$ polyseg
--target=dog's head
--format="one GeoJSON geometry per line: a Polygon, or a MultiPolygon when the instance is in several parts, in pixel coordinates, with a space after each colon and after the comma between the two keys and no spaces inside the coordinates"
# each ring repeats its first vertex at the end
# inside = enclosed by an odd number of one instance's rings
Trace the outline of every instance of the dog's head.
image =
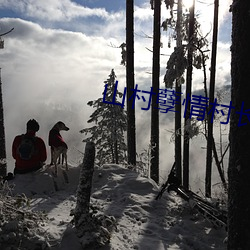
{"type": "Polygon", "coordinates": [[[59,131],[64,130],[64,131],[68,131],[70,129],[61,121],[57,122],[54,126],[54,128],[58,129],[59,131]]]}

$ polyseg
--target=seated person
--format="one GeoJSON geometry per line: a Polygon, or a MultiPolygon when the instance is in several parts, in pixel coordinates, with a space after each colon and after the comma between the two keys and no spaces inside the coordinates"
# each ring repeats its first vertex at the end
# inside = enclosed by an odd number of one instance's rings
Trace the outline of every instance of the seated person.
{"type": "Polygon", "coordinates": [[[45,160],[46,162],[47,156],[46,147],[44,142],[41,138],[36,136],[36,132],[39,130],[40,126],[36,120],[32,119],[27,122],[27,129],[26,134],[16,136],[13,142],[12,147],[12,155],[15,160],[15,165],[14,174],[23,174],[31,172],[36,171],[43,167],[45,160]]]}

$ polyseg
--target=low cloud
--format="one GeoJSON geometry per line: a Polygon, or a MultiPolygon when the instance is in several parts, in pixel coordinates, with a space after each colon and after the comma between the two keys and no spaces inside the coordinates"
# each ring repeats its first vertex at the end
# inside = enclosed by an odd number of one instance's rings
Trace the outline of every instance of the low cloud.
{"type": "Polygon", "coordinates": [[[118,68],[117,72],[125,70],[120,64],[119,53],[114,49],[108,46],[106,39],[99,37],[88,37],[81,33],[70,32],[59,30],[45,29],[38,25],[24,20],[4,18],[0,20],[3,27],[14,27],[14,31],[5,37],[5,48],[1,52],[2,82],[7,144],[8,157],[11,158],[10,149],[13,138],[16,133],[25,132],[25,125],[28,119],[35,118],[41,123],[41,132],[46,141],[48,131],[44,131],[60,120],[67,122],[69,127],[75,127],[74,133],[71,129],[70,132],[75,134],[74,138],[81,144],[82,138],[78,131],[85,125],[90,113],[87,103],[89,100],[93,100],[101,96],[104,88],[103,80],[106,80],[112,68],[118,68]]]}
{"type": "Polygon", "coordinates": [[[79,18],[80,17],[84,18],[94,16],[103,18],[107,18],[109,15],[105,9],[101,8],[91,8],[85,7],[69,0],[50,0],[49,4],[42,1],[35,1],[31,0],[23,1],[11,0],[6,1],[2,1],[0,4],[0,8],[7,8],[20,13],[24,16],[31,18],[42,20],[53,21],[69,21],[75,18],[79,18]]]}
{"type": "MultiPolygon", "coordinates": [[[[26,122],[33,117],[39,121],[41,128],[38,134],[47,142],[48,131],[58,120],[62,120],[70,127],[70,131],[63,133],[63,137],[68,142],[70,150],[70,162],[75,163],[79,162],[79,151],[83,151],[82,136],[78,131],[88,125],[87,121],[93,109],[87,106],[87,102],[101,97],[104,89],[104,82],[110,73],[111,69],[115,70],[119,84],[118,88],[122,91],[125,85],[126,75],[125,67],[120,65],[122,51],[118,48],[112,48],[111,43],[117,47],[125,40],[125,11],[121,10],[110,14],[103,9],[88,9],[69,1],[51,1],[51,5],[42,6],[36,1],[20,1],[9,0],[0,2],[0,8],[11,8],[32,21],[16,18],[0,18],[1,31],[6,31],[14,27],[14,31],[4,37],[6,47],[0,51],[1,55],[2,81],[8,161],[9,170],[13,169],[14,165],[11,155],[11,146],[14,136],[19,133],[24,133],[26,122]],[[86,18],[83,23],[82,17],[86,18]]],[[[138,89],[148,91],[151,85],[152,53],[147,49],[152,49],[152,39],[145,37],[152,35],[152,27],[153,13],[148,3],[135,8],[135,82],[139,85],[138,89]]],[[[174,154],[173,145],[170,141],[174,118],[172,114],[160,114],[161,122],[161,154],[160,159],[163,177],[168,172],[168,168],[172,165],[174,154]]],[[[151,111],[141,111],[137,105],[136,115],[138,146],[138,154],[142,150],[147,148],[150,140],[150,119],[151,111]]],[[[225,43],[221,43],[217,48],[223,52],[218,53],[218,83],[229,84],[228,80],[230,72],[225,66],[230,64],[230,55],[229,48],[225,47],[225,43]]],[[[202,89],[203,83],[202,73],[194,72],[194,89],[202,89]]],[[[161,87],[165,86],[162,81],[168,56],[161,56],[161,87]]],[[[169,54],[173,48],[169,49],[166,44],[167,39],[163,31],[162,38],[164,45],[160,52],[164,54],[169,54]]]]}

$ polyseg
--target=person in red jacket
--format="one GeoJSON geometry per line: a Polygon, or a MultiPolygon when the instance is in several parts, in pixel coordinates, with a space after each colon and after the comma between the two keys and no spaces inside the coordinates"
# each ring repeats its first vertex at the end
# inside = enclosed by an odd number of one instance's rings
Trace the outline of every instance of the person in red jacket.
{"type": "Polygon", "coordinates": [[[27,129],[26,134],[16,136],[13,142],[12,147],[12,155],[15,160],[14,174],[23,174],[39,170],[41,168],[42,168],[47,158],[46,146],[42,138],[36,136],[36,132],[38,131],[40,127],[37,121],[32,119],[27,122],[27,129]]]}

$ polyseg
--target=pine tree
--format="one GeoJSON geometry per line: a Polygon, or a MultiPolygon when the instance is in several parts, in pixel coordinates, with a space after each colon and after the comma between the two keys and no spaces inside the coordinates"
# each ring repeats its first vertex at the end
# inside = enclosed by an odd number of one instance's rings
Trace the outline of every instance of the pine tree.
{"type": "Polygon", "coordinates": [[[105,163],[115,163],[117,164],[125,162],[125,156],[127,149],[126,145],[124,141],[124,133],[127,129],[127,117],[126,112],[123,108],[124,98],[123,93],[119,92],[117,88],[118,84],[114,70],[112,69],[108,79],[104,81],[105,85],[105,90],[102,97],[94,101],[90,101],[86,104],[96,109],[90,116],[88,123],[95,123],[95,125],[89,128],[85,128],[80,131],[86,135],[91,133],[91,136],[83,140],[85,142],[94,142],[96,146],[96,158],[97,164],[101,165],[105,163]],[[123,98],[121,103],[117,98],[123,98]]]}

